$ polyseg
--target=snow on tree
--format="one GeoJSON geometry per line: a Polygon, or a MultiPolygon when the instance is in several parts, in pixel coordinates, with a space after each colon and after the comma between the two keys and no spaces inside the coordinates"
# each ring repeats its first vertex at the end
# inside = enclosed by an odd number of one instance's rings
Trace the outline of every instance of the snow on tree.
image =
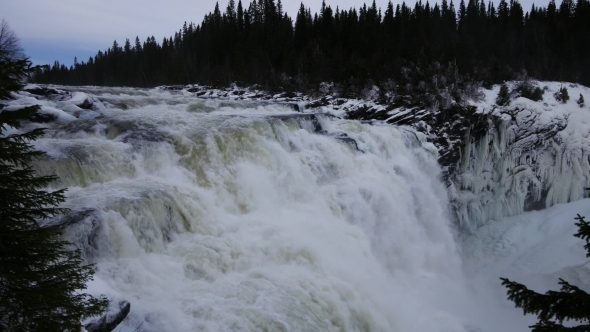
{"type": "Polygon", "coordinates": [[[563,86],[561,86],[559,90],[559,91],[554,94],[555,99],[560,102],[565,104],[569,99],[569,94],[567,88],[563,86]]]}

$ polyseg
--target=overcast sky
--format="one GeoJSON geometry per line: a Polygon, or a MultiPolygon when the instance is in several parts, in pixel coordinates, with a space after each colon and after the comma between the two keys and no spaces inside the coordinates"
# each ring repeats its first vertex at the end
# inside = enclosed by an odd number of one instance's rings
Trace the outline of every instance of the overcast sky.
{"type": "MultiPolygon", "coordinates": [[[[217,0],[58,0],[54,1],[44,0],[0,0],[0,18],[5,18],[20,38],[26,53],[36,64],[52,63],[57,60],[68,65],[72,64],[75,56],[81,61],[87,61],[90,56],[94,56],[98,50],[104,50],[110,47],[115,39],[122,45],[127,37],[132,41],[138,35],[142,42],[149,36],[154,36],[159,43],[165,37],[169,37],[181,28],[184,22],[201,23],[205,14],[213,10],[217,0]]],[[[326,3],[334,8],[338,6],[341,8],[360,7],[364,0],[327,0],[326,3]]],[[[283,0],[284,9],[293,19],[299,7],[301,1],[283,0]]],[[[304,4],[314,12],[318,11],[322,0],[305,0],[304,4]]],[[[520,0],[523,7],[528,11],[533,0],[520,0]]],[[[385,10],[388,0],[376,0],[377,6],[385,10]]],[[[228,0],[221,0],[220,7],[223,12],[228,0]]],[[[547,6],[548,0],[536,3],[543,6],[547,6]]],[[[245,8],[251,0],[244,0],[245,8]]],[[[394,4],[401,3],[401,0],[393,0],[394,4]]],[[[408,4],[413,4],[415,0],[408,0],[408,4]]],[[[367,4],[373,0],[366,0],[367,4]]]]}

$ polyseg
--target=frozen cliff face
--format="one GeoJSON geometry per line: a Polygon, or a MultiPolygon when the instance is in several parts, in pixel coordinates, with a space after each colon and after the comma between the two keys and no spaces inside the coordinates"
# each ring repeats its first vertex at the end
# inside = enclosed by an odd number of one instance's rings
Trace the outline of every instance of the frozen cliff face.
{"type": "MultiPolygon", "coordinates": [[[[543,100],[535,101],[513,94],[508,105],[498,107],[496,100],[501,86],[496,86],[490,90],[484,90],[480,100],[469,102],[463,105],[451,104],[447,109],[395,108],[385,108],[381,106],[358,107],[347,112],[347,117],[363,120],[376,119],[399,125],[408,125],[426,134],[439,150],[439,161],[444,168],[452,204],[462,229],[470,233],[488,221],[519,214],[525,211],[547,208],[559,203],[571,202],[585,197],[585,188],[589,187],[590,171],[589,153],[590,149],[590,108],[579,101],[581,96],[590,96],[590,89],[574,84],[554,82],[533,82],[543,90],[543,100]],[[567,88],[570,100],[562,102],[558,93],[562,87],[567,88]]],[[[507,83],[510,90],[515,90],[517,82],[507,83]]]]}
{"type": "Polygon", "coordinates": [[[512,100],[510,104],[501,107],[494,104],[500,87],[485,91],[485,99],[472,105],[477,107],[476,113],[487,115],[487,130],[477,136],[467,130],[460,160],[449,178],[450,191],[457,216],[462,226],[471,231],[488,221],[519,214],[525,211],[547,208],[557,204],[579,200],[585,196],[585,188],[589,186],[590,170],[589,154],[590,150],[590,109],[576,102],[580,95],[590,95],[590,89],[581,86],[551,82],[539,82],[539,86],[544,89],[543,100],[537,102],[521,97],[512,100]],[[554,94],[563,86],[569,90],[570,100],[562,104],[554,94]]]}

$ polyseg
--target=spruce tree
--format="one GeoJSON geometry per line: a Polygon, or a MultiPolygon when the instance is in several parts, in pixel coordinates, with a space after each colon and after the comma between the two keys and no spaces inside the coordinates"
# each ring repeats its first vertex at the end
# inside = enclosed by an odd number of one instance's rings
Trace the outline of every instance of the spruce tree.
{"type": "Polygon", "coordinates": [[[579,95],[579,100],[578,98],[577,103],[580,107],[581,108],[583,108],[585,104],[585,102],[582,94],[579,95]]]}
{"type": "MultiPolygon", "coordinates": [[[[560,291],[548,291],[544,294],[540,294],[534,291],[528,289],[525,285],[517,283],[505,278],[501,278],[503,285],[508,288],[507,294],[509,300],[515,302],[515,306],[523,309],[524,314],[533,314],[538,316],[538,322],[534,325],[530,326],[533,332],[576,331],[590,331],[590,294],[576,286],[572,285],[563,279],[559,279],[560,291]],[[581,324],[573,327],[566,327],[563,325],[564,321],[571,321],[580,323],[581,324]]],[[[590,223],[585,221],[584,217],[579,215],[575,219],[579,222],[575,223],[579,230],[574,236],[586,241],[585,248],[587,252],[587,257],[590,258],[590,223]]]]}
{"type": "Polygon", "coordinates": [[[559,91],[554,94],[555,99],[560,102],[565,104],[569,99],[569,94],[567,88],[563,86],[561,86],[559,91]]]}
{"type": "Polygon", "coordinates": [[[506,84],[502,84],[498,95],[496,99],[496,104],[500,106],[505,106],[509,104],[510,102],[510,95],[509,90],[506,84]]]}
{"type": "Polygon", "coordinates": [[[93,265],[83,265],[79,250],[70,250],[71,244],[61,240],[60,225],[44,226],[43,220],[54,217],[67,211],[57,206],[64,201],[64,189],[53,191],[45,189],[57,177],[37,175],[30,162],[44,154],[34,149],[30,142],[43,134],[42,128],[8,135],[7,130],[11,128],[22,129],[23,122],[36,115],[40,106],[33,106],[11,111],[4,110],[3,100],[10,98],[10,93],[20,89],[22,80],[31,72],[31,62],[26,59],[13,59],[0,55],[0,327],[0,331],[80,331],[80,321],[84,318],[102,313],[107,303],[105,298],[95,298],[82,292],[94,272],[93,265]]]}

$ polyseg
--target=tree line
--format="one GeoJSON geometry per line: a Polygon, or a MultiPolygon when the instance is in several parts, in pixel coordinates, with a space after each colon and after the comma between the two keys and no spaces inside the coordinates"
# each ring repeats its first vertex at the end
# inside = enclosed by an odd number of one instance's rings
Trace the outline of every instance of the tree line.
{"type": "Polygon", "coordinates": [[[382,86],[386,82],[404,80],[406,67],[417,71],[426,66],[457,66],[459,74],[489,85],[513,78],[523,69],[536,79],[572,81],[590,86],[590,0],[563,0],[559,6],[553,0],[545,7],[533,6],[527,13],[517,0],[501,0],[496,8],[495,3],[473,0],[461,1],[456,9],[454,1],[431,4],[419,1],[412,7],[404,3],[395,6],[390,2],[383,11],[374,3],[357,8],[335,9],[323,2],[319,13],[313,13],[302,4],[294,20],[284,11],[280,0],[254,0],[246,7],[239,1],[230,0],[223,12],[217,3],[215,9],[205,16],[201,24],[186,23],[174,35],[158,43],[152,35],[142,43],[138,37],[132,43],[128,38],[122,46],[115,41],[111,47],[84,62],[76,59],[70,68],[57,62],[33,78],[35,82],[74,85],[134,86],[149,87],[166,84],[208,84],[217,86],[258,84],[269,89],[304,91],[317,88],[320,82],[332,82],[353,92],[368,85],[382,86]]]}

